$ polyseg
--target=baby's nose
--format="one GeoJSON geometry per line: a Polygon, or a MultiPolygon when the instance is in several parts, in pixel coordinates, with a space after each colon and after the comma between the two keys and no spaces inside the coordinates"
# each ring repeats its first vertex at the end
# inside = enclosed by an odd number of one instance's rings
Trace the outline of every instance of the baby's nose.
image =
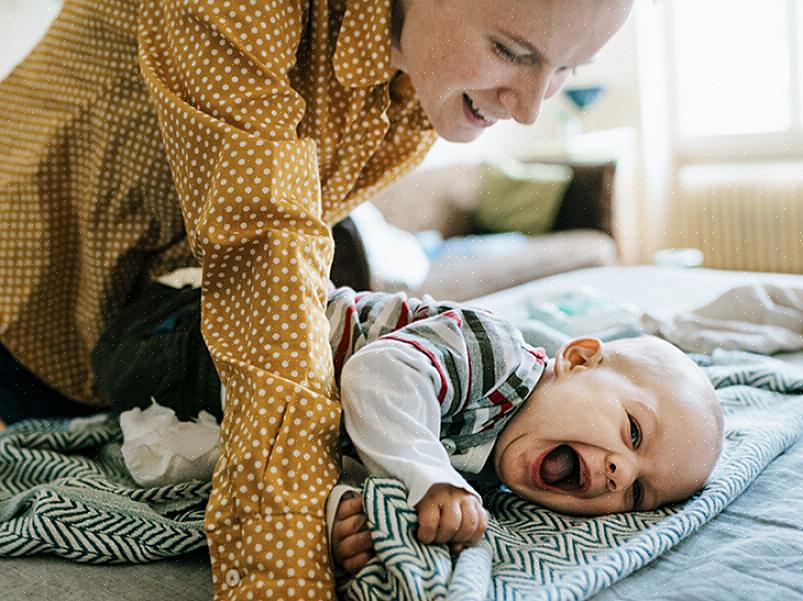
{"type": "Polygon", "coordinates": [[[634,479],[635,469],[634,463],[621,455],[610,454],[606,457],[605,464],[605,470],[608,489],[613,492],[624,490],[631,486],[634,479]]]}

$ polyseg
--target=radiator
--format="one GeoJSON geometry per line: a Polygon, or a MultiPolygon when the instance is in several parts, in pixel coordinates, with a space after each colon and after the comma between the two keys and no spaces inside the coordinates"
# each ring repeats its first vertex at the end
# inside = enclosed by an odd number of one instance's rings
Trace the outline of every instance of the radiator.
{"type": "Polygon", "coordinates": [[[704,254],[704,265],[711,268],[796,273],[803,273],[803,163],[785,164],[766,165],[727,165],[686,167],[679,174],[670,212],[668,237],[673,246],[686,246],[699,248],[704,254]]]}

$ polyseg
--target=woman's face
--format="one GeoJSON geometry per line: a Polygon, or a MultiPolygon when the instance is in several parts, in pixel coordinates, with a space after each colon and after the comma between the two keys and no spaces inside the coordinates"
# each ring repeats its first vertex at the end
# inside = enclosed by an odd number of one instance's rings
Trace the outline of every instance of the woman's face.
{"type": "Polygon", "coordinates": [[[553,96],[562,88],[576,66],[589,62],[624,23],[634,0],[393,0],[400,3],[405,15],[398,48],[394,48],[393,61],[396,67],[408,73],[424,110],[440,136],[452,142],[471,142],[486,128],[503,119],[513,119],[526,125],[535,122],[544,99],[553,96]]]}

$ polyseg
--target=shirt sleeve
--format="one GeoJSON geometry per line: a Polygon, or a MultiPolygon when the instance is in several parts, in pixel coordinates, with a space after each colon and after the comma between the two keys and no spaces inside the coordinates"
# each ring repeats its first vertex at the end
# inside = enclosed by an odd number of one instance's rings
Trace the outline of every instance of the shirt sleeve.
{"type": "Polygon", "coordinates": [[[306,23],[307,0],[233,1],[142,0],[139,36],[141,69],[155,105],[190,244],[203,269],[202,334],[227,392],[227,406],[221,430],[221,456],[216,467],[205,521],[216,599],[334,599],[324,516],[326,498],[338,476],[334,443],[338,434],[339,406],[333,399],[334,384],[325,313],[326,279],[333,252],[332,237],[322,218],[315,142],[299,139],[296,132],[306,104],[287,79],[306,23]]]}
{"type": "Polygon", "coordinates": [[[451,464],[449,456],[439,439],[441,412],[437,397],[442,382],[439,372],[427,356],[405,344],[392,340],[383,339],[372,343],[355,353],[344,366],[341,378],[341,399],[343,407],[345,427],[359,455],[371,473],[399,478],[408,489],[408,503],[414,507],[423,497],[432,485],[439,483],[451,484],[479,496],[451,464]]]}

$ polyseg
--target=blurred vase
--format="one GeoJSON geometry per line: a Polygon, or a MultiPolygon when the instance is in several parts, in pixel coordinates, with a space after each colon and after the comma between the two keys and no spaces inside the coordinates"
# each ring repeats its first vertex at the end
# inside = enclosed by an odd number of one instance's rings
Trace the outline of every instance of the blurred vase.
{"type": "Polygon", "coordinates": [[[584,112],[597,101],[606,89],[604,85],[599,84],[586,86],[565,88],[564,93],[579,110],[584,112]]]}
{"type": "Polygon", "coordinates": [[[590,107],[597,102],[606,89],[604,85],[599,84],[595,85],[581,86],[565,88],[563,91],[564,96],[568,98],[575,110],[566,113],[565,117],[562,121],[562,135],[565,141],[583,132],[583,127],[580,117],[590,107]]]}

